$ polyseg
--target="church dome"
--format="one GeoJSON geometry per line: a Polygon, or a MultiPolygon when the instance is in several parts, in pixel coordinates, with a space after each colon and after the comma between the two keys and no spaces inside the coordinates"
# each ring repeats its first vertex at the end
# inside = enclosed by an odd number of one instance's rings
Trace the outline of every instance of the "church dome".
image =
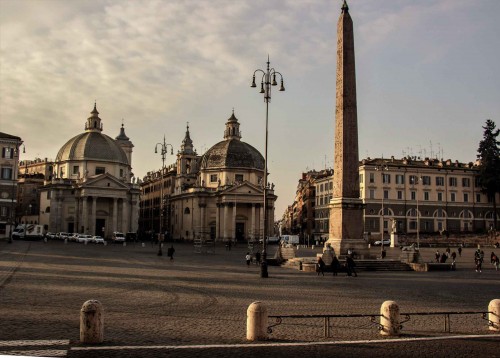
{"type": "MultiPolygon", "coordinates": [[[[89,160],[113,162],[128,165],[130,164],[125,152],[119,144],[113,139],[105,134],[101,133],[103,128],[99,114],[96,108],[96,104],[94,104],[94,108],[91,113],[85,124],[85,132],[78,135],[69,140],[59,151],[56,157],[56,162],[89,160]]],[[[129,138],[125,136],[123,125],[120,135],[116,140],[128,140],[129,138]]]]}
{"type": "Polygon", "coordinates": [[[264,170],[264,159],[257,149],[248,144],[236,139],[231,139],[229,140],[221,141],[210,148],[203,156],[201,163],[201,169],[226,168],[250,168],[264,170]]]}
{"type": "Polygon", "coordinates": [[[231,117],[227,120],[224,135],[225,140],[218,143],[211,147],[203,156],[201,163],[201,169],[220,168],[246,168],[264,170],[264,157],[254,147],[241,141],[241,134],[238,119],[234,116],[234,109],[231,117]]]}
{"type": "Polygon", "coordinates": [[[74,137],[61,147],[57,155],[56,162],[90,160],[114,162],[129,165],[128,160],[124,151],[116,141],[107,135],[97,132],[85,132],[74,137]]]}

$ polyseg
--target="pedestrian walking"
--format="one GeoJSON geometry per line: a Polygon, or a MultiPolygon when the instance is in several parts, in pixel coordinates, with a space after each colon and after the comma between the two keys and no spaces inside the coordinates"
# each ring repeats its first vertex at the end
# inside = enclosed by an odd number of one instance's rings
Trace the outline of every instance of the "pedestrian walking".
{"type": "Polygon", "coordinates": [[[340,268],[340,263],[337,257],[335,256],[334,255],[332,261],[331,265],[333,273],[333,276],[337,276],[337,274],[340,268]]]}
{"type": "Polygon", "coordinates": [[[257,264],[258,266],[261,262],[261,254],[258,250],[255,254],[256,265],[257,264]]]}
{"type": "Polygon", "coordinates": [[[476,268],[476,272],[482,272],[482,265],[484,257],[484,253],[479,249],[477,249],[474,255],[474,257],[476,268]]]}
{"type": "Polygon", "coordinates": [[[172,244],[171,247],[167,249],[167,256],[170,257],[170,260],[173,260],[173,256],[175,252],[175,250],[172,244]]]}
{"type": "Polygon", "coordinates": [[[353,258],[351,256],[347,256],[346,259],[347,276],[352,276],[357,277],[357,272],[356,274],[355,267],[356,265],[353,258]]]}
{"type": "Polygon", "coordinates": [[[245,257],[247,265],[248,266],[250,266],[251,260],[251,256],[249,252],[248,251],[245,257]]]}
{"type": "Polygon", "coordinates": [[[320,272],[324,277],[324,274],[325,264],[321,257],[318,257],[317,262],[317,268],[316,266],[317,275],[319,276],[320,272]]]}
{"type": "Polygon", "coordinates": [[[454,250],[451,254],[451,256],[453,263],[456,261],[456,257],[457,255],[455,251],[454,250]]]}
{"type": "Polygon", "coordinates": [[[462,246],[459,246],[458,249],[458,253],[461,258],[462,249],[462,246]]]}
{"type": "Polygon", "coordinates": [[[437,264],[438,262],[439,264],[441,255],[438,249],[435,254],[435,260],[437,264]]]}
{"type": "Polygon", "coordinates": [[[499,267],[500,261],[499,257],[493,252],[491,254],[491,262],[497,271],[498,271],[499,267]]]}

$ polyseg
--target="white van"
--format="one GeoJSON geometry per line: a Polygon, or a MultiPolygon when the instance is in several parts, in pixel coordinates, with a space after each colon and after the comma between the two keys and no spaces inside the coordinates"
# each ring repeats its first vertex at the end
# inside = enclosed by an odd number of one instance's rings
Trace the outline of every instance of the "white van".
{"type": "Polygon", "coordinates": [[[281,242],[285,244],[300,244],[299,235],[282,235],[281,238],[281,242]]]}

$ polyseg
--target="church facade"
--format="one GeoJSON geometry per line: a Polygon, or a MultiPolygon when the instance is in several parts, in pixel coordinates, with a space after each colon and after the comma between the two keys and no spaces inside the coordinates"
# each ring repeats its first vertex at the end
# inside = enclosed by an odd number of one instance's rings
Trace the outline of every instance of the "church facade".
{"type": "MultiPolygon", "coordinates": [[[[141,184],[140,230],[144,233],[153,234],[162,231],[169,238],[176,240],[204,240],[231,241],[259,240],[263,235],[263,225],[264,219],[263,196],[264,158],[253,146],[241,141],[240,123],[233,113],[225,123],[224,140],[214,145],[204,155],[198,155],[193,146],[188,127],[175,163],[157,171],[148,173],[141,184]]],[[[268,217],[270,222],[269,227],[273,226],[275,196],[273,184],[268,189],[268,217]]]]}
{"type": "Polygon", "coordinates": [[[85,124],[85,131],[66,142],[59,151],[54,162],[53,175],[40,190],[40,223],[46,226],[50,232],[71,232],[102,236],[109,238],[114,231],[127,232],[137,232],[140,190],[137,184],[132,183],[132,154],[133,144],[125,134],[123,124],[119,135],[114,139],[102,133],[103,124],[95,105],[85,124]]]}

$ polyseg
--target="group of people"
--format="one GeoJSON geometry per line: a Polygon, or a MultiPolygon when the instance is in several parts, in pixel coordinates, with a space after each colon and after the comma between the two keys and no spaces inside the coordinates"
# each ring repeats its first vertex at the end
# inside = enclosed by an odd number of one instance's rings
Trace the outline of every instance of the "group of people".
{"type": "MultiPolygon", "coordinates": [[[[451,252],[450,248],[448,248],[441,254],[438,249],[435,254],[435,262],[438,263],[446,263],[449,257],[450,258],[451,258],[453,265],[455,262],[457,257],[457,253],[455,251],[451,252]]],[[[460,257],[462,253],[462,249],[460,246],[458,249],[458,254],[460,257]]]]}
{"type": "MultiPolygon", "coordinates": [[[[253,259],[252,254],[251,256],[250,252],[247,252],[245,259],[248,267],[252,263],[253,259]]],[[[254,256],[255,256],[255,263],[258,265],[260,265],[261,261],[261,253],[257,251],[254,256]]]]}
{"type": "MultiPolygon", "coordinates": [[[[354,254],[350,253],[346,256],[344,265],[347,275],[348,276],[352,276],[357,277],[357,273],[355,269],[356,265],[352,255],[354,254]]],[[[333,274],[333,276],[337,276],[341,268],[341,264],[337,257],[334,255],[332,260],[331,267],[333,274]]],[[[318,257],[317,262],[316,269],[318,277],[321,273],[324,277],[325,268],[326,270],[326,265],[322,258],[323,257],[318,257]]]]}

